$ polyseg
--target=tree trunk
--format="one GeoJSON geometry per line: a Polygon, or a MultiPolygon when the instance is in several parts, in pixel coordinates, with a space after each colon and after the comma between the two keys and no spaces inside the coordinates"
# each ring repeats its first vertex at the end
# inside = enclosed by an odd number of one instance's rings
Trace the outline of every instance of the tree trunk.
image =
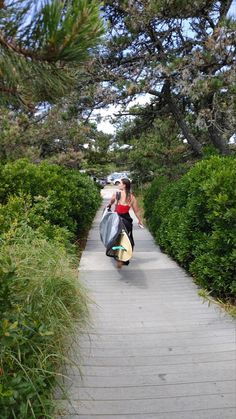
{"type": "Polygon", "coordinates": [[[188,125],[187,125],[181,112],[178,107],[178,105],[172,96],[170,90],[169,82],[167,82],[164,90],[163,91],[165,94],[165,98],[166,102],[168,105],[170,110],[174,117],[184,136],[190,146],[196,155],[201,156],[202,156],[202,145],[192,134],[189,129],[188,125]]]}
{"type": "Polygon", "coordinates": [[[232,0],[223,0],[222,2],[221,0],[220,13],[220,21],[225,18],[229,10],[233,3],[232,0]]]}
{"type": "Polygon", "coordinates": [[[229,147],[227,143],[222,137],[219,131],[214,125],[210,125],[210,126],[208,129],[209,134],[212,142],[217,149],[219,150],[222,155],[229,155],[230,153],[229,147]]]}
{"type": "Polygon", "coordinates": [[[207,106],[211,111],[211,119],[206,119],[206,124],[207,122],[209,136],[212,143],[220,152],[223,155],[229,155],[230,153],[229,147],[227,143],[224,139],[222,135],[221,130],[216,126],[219,126],[222,130],[223,132],[224,126],[224,113],[220,114],[220,109],[215,110],[214,107],[214,94],[212,93],[205,97],[206,104],[207,106]],[[214,122],[215,119],[215,124],[214,122]]]}

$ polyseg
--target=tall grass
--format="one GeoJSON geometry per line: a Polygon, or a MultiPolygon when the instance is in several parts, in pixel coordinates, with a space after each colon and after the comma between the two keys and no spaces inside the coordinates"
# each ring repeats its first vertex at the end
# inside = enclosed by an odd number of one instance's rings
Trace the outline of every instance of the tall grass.
{"type": "Polygon", "coordinates": [[[56,380],[57,372],[63,364],[76,328],[83,328],[88,318],[88,312],[86,292],[78,280],[76,266],[77,261],[75,257],[67,252],[63,246],[55,242],[40,238],[34,230],[27,228],[26,234],[24,231],[12,240],[6,240],[0,248],[0,313],[3,320],[1,325],[0,370],[0,419],[8,419],[12,418],[23,419],[52,417],[53,406],[52,395],[56,380]]]}

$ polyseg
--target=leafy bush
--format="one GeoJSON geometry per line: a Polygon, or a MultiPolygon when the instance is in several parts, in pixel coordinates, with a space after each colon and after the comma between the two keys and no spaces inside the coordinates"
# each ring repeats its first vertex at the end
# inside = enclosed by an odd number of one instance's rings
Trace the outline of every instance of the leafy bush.
{"type": "Polygon", "coordinates": [[[80,173],[78,171],[44,163],[37,166],[24,159],[15,162],[6,164],[1,169],[0,202],[5,205],[11,195],[19,196],[23,194],[31,196],[34,206],[37,202],[37,212],[40,213],[40,202],[41,204],[41,214],[49,223],[68,228],[72,232],[82,232],[88,228],[100,203],[100,196],[99,191],[94,182],[90,180],[88,176],[80,173]]]}
{"type": "Polygon", "coordinates": [[[155,203],[161,192],[167,184],[168,183],[168,179],[164,176],[160,176],[153,181],[145,192],[144,197],[145,195],[144,204],[144,215],[147,220],[149,220],[149,225],[151,229],[151,230],[155,229],[156,223],[157,221],[155,217],[153,217],[153,213],[155,209],[155,203]],[[154,222],[154,226],[152,226],[152,220],[156,220],[154,222]]]}
{"type": "Polygon", "coordinates": [[[82,326],[87,317],[88,313],[85,293],[78,281],[76,273],[76,258],[68,255],[63,247],[54,242],[43,239],[29,227],[22,227],[18,232],[18,237],[12,237],[0,247],[0,313],[2,320],[0,331],[1,342],[0,353],[0,410],[2,419],[15,418],[24,419],[44,417],[49,417],[53,407],[50,390],[55,384],[56,371],[64,360],[64,355],[68,350],[75,327],[82,326]]]}
{"type": "Polygon", "coordinates": [[[2,419],[18,418],[23,419],[50,417],[53,407],[51,398],[57,372],[64,359],[70,345],[76,322],[76,327],[83,325],[88,315],[85,292],[77,280],[76,269],[77,259],[75,255],[75,247],[71,242],[76,233],[82,234],[87,230],[100,203],[100,192],[92,180],[76,171],[46,164],[34,165],[25,160],[20,160],[0,166],[1,183],[0,188],[0,231],[1,235],[0,248],[0,315],[3,320],[0,327],[1,346],[0,351],[0,410],[2,419]]]}
{"type": "Polygon", "coordinates": [[[166,186],[157,198],[153,196],[155,203],[153,211],[149,212],[151,186],[145,198],[146,206],[146,218],[155,237],[163,248],[194,275],[199,283],[221,297],[230,297],[236,292],[236,283],[234,277],[234,267],[236,238],[234,229],[236,216],[235,200],[236,188],[236,167],[234,158],[215,156],[209,159],[199,162],[186,174],[179,180],[166,186]]]}
{"type": "Polygon", "coordinates": [[[4,205],[0,205],[0,233],[2,237],[2,240],[19,237],[21,235],[22,227],[28,226],[33,228],[41,238],[46,238],[52,240],[65,247],[70,252],[74,252],[74,246],[72,243],[74,236],[66,227],[60,227],[60,226],[51,224],[47,219],[47,198],[39,197],[35,199],[35,203],[33,203],[33,199],[28,195],[26,196],[22,195],[20,196],[10,196],[8,202],[4,205]]]}

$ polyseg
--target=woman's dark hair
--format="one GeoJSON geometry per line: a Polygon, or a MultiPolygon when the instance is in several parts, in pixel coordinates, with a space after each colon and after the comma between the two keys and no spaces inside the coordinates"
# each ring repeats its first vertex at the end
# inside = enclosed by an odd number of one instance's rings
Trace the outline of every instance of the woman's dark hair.
{"type": "Polygon", "coordinates": [[[126,193],[126,197],[127,199],[130,198],[131,192],[131,183],[129,179],[127,178],[122,178],[121,181],[126,187],[125,191],[126,193]]]}

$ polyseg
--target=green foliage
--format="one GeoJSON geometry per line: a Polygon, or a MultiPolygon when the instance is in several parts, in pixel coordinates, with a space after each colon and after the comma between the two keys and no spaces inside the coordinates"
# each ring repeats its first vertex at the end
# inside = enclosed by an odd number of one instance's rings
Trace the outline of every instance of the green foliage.
{"type": "Polygon", "coordinates": [[[194,275],[199,283],[219,296],[229,297],[235,294],[236,284],[234,275],[235,269],[234,265],[235,257],[236,232],[235,227],[236,211],[235,207],[236,179],[236,173],[235,158],[222,158],[215,156],[207,160],[203,160],[197,164],[178,181],[168,184],[159,195],[158,181],[154,183],[147,192],[145,200],[146,216],[155,237],[163,248],[194,275]],[[154,209],[149,212],[150,200],[150,195],[153,195],[154,209]],[[154,193],[156,187],[158,193],[154,193]]]}
{"type": "Polygon", "coordinates": [[[153,13],[155,13],[161,16],[165,16],[169,18],[188,17],[193,17],[200,14],[199,10],[203,9],[204,10],[208,8],[214,2],[207,0],[199,0],[194,2],[187,2],[184,0],[152,0],[148,2],[148,10],[153,13]]]}
{"type": "Polygon", "coordinates": [[[144,207],[145,214],[144,215],[147,220],[149,220],[149,222],[151,230],[155,229],[156,225],[157,219],[153,217],[153,214],[155,207],[156,200],[159,198],[160,194],[163,189],[168,183],[168,179],[164,176],[160,176],[160,177],[155,178],[145,192],[144,207]],[[152,222],[154,222],[154,224],[152,227],[152,222]]]}
{"type": "MultiPolygon", "coordinates": [[[[108,28],[109,32],[108,40],[104,51],[100,51],[91,79],[96,78],[99,71],[102,79],[108,65],[110,73],[103,87],[105,104],[109,95],[113,104],[115,99],[124,105],[121,114],[133,116],[138,115],[137,109],[125,106],[139,95],[148,95],[151,100],[149,104],[145,105],[139,115],[147,122],[139,126],[144,135],[157,116],[161,120],[169,116],[177,124],[182,135],[197,156],[202,157],[202,147],[211,142],[223,155],[231,154],[228,141],[235,131],[235,63],[234,52],[235,20],[232,1],[213,1],[201,0],[192,2],[181,0],[126,1],[114,2],[104,0],[104,17],[109,24],[108,28]]],[[[97,97],[101,98],[100,90],[97,97]]],[[[127,129],[128,139],[130,133],[127,129]]]]}
{"type": "Polygon", "coordinates": [[[82,328],[88,315],[86,295],[78,280],[76,273],[77,259],[74,246],[71,242],[77,232],[81,235],[89,226],[100,203],[100,192],[92,180],[76,171],[44,163],[36,166],[23,159],[0,166],[1,185],[0,190],[1,203],[0,208],[0,315],[3,320],[0,327],[0,410],[2,419],[18,418],[23,419],[45,417],[52,417],[53,407],[52,399],[57,375],[62,366],[69,349],[75,328],[82,328]]]}
{"type": "Polygon", "coordinates": [[[75,78],[75,69],[72,70],[72,65],[82,64],[88,55],[88,50],[96,45],[103,31],[102,23],[99,13],[99,3],[95,0],[80,0],[60,1],[56,0],[37,2],[16,0],[4,3],[4,7],[0,6],[0,28],[1,32],[0,47],[1,54],[0,63],[0,82],[1,100],[2,104],[14,104],[32,109],[33,103],[43,101],[53,101],[68,93],[68,89],[73,86],[75,78]]]}
{"type": "Polygon", "coordinates": [[[157,176],[166,176],[170,179],[175,179],[184,174],[193,163],[196,158],[192,154],[188,147],[183,141],[177,126],[170,117],[156,118],[151,122],[141,107],[137,111],[141,116],[137,117],[132,121],[124,123],[118,133],[117,138],[118,142],[125,141],[132,146],[131,150],[123,152],[127,155],[123,157],[121,151],[118,152],[122,157],[122,161],[127,160],[127,165],[132,170],[134,180],[139,184],[145,183],[150,181],[157,176]]]}
{"type": "Polygon", "coordinates": [[[73,93],[62,100],[48,110],[37,115],[31,116],[22,111],[10,110],[0,106],[0,160],[5,162],[16,160],[22,158],[27,158],[33,162],[39,162],[46,159],[52,163],[61,165],[71,168],[80,168],[87,161],[94,160],[95,163],[100,163],[104,165],[107,163],[108,152],[111,136],[97,130],[96,124],[85,121],[78,110],[78,107],[85,109],[79,98],[73,93]],[[86,150],[84,145],[89,146],[86,150]]]}
{"type": "Polygon", "coordinates": [[[85,293],[78,280],[75,269],[76,265],[76,258],[68,255],[63,247],[54,241],[49,241],[40,237],[31,227],[21,227],[16,234],[7,239],[0,248],[0,313],[1,317],[0,336],[1,340],[0,353],[0,403],[1,419],[15,418],[24,419],[44,417],[51,417],[53,402],[51,398],[52,390],[55,386],[57,372],[65,360],[65,355],[69,349],[75,328],[82,327],[88,315],[87,302],[85,293]]]}
{"type": "Polygon", "coordinates": [[[82,233],[90,224],[101,199],[97,188],[88,176],[80,174],[78,171],[44,163],[37,166],[24,159],[3,165],[1,172],[0,201],[5,205],[11,195],[21,196],[21,194],[30,195],[31,202],[28,202],[28,207],[33,206],[33,212],[29,216],[31,220],[30,225],[35,221],[37,228],[42,220],[47,220],[50,224],[54,224],[66,228],[73,233],[77,232],[82,233]]]}
{"type": "Polygon", "coordinates": [[[28,226],[34,229],[37,233],[39,237],[55,241],[65,247],[70,252],[73,248],[72,241],[75,235],[69,231],[67,227],[61,227],[57,225],[51,224],[47,217],[48,217],[47,212],[49,208],[47,198],[41,197],[36,197],[34,201],[29,195],[21,195],[19,196],[10,196],[8,202],[4,205],[0,204],[0,233],[2,236],[2,240],[8,240],[12,237],[19,237],[21,233],[21,228],[28,226]]]}

